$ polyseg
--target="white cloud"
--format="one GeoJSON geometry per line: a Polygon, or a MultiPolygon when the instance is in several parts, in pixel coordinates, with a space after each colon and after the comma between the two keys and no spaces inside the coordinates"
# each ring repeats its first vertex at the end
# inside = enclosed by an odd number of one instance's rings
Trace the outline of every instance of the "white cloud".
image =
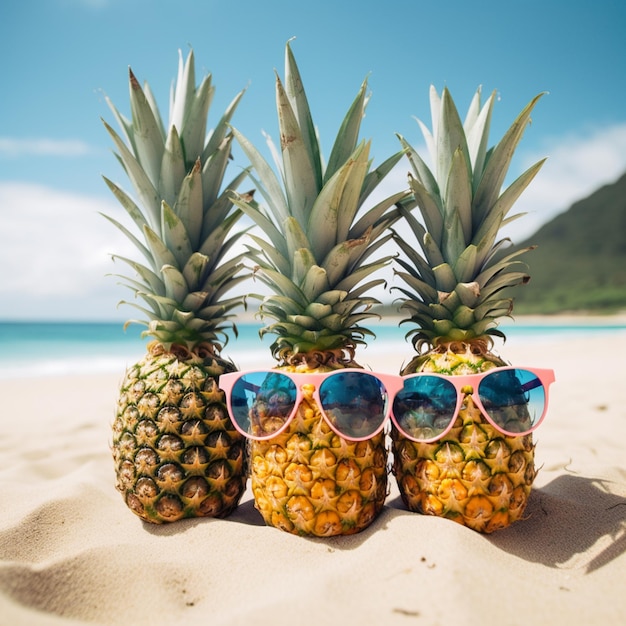
{"type": "Polygon", "coordinates": [[[560,213],[564,212],[575,202],[583,199],[604,185],[615,182],[626,170],[626,123],[599,129],[579,135],[572,135],[565,137],[553,137],[544,143],[545,152],[541,153],[520,153],[522,164],[519,173],[535,162],[546,156],[548,160],[517,202],[516,211],[529,213],[509,226],[506,232],[518,241],[532,235],[539,227],[560,213]]]}
{"type": "Polygon", "coordinates": [[[0,155],[8,157],[37,156],[65,156],[69,157],[80,156],[90,153],[93,149],[87,144],[79,140],[57,140],[44,138],[30,139],[19,139],[7,137],[0,137],[0,155]]]}
{"type": "Polygon", "coordinates": [[[43,317],[55,310],[54,317],[76,318],[81,315],[104,318],[115,316],[115,306],[120,297],[127,294],[115,285],[115,279],[104,275],[121,270],[110,259],[110,253],[132,254],[130,242],[97,212],[103,212],[121,218],[121,211],[115,202],[25,183],[0,183],[0,266],[3,270],[0,286],[0,318],[43,317]]]}

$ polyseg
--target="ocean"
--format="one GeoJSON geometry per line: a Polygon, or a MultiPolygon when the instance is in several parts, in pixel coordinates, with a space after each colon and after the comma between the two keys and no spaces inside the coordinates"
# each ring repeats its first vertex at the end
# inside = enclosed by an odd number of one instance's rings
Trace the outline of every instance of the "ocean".
{"type": "MultiPolygon", "coordinates": [[[[28,376],[49,376],[85,373],[120,372],[144,355],[146,342],[140,336],[143,326],[132,324],[124,331],[122,322],[0,322],[0,379],[28,376]]],[[[626,332],[626,324],[612,323],[610,319],[597,323],[560,323],[557,317],[549,323],[503,323],[500,328],[505,332],[509,344],[518,341],[536,341],[551,337],[563,337],[569,335],[607,334],[617,332],[626,332]]],[[[269,348],[274,338],[268,334],[261,340],[258,333],[261,324],[247,322],[238,324],[239,337],[232,337],[222,353],[241,368],[268,367],[273,363],[269,348]]],[[[377,335],[367,348],[359,348],[356,359],[373,367],[377,352],[398,352],[400,361],[411,354],[412,347],[404,338],[408,327],[390,323],[380,322],[369,326],[377,335]]]]}

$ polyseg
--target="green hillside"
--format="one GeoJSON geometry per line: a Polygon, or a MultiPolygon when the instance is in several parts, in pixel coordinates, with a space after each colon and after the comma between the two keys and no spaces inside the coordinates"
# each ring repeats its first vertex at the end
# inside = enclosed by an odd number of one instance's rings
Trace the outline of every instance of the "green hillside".
{"type": "Polygon", "coordinates": [[[608,313],[626,309],[626,173],[616,182],[601,188],[588,197],[573,204],[571,208],[545,225],[526,241],[515,247],[538,245],[536,249],[525,254],[522,258],[528,265],[531,280],[527,285],[516,288],[512,294],[515,299],[515,314],[574,312],[608,313]]]}

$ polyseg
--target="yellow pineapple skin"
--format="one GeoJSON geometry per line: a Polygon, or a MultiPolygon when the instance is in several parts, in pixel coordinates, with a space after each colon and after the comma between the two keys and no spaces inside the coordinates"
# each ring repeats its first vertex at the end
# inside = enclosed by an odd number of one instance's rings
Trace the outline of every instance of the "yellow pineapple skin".
{"type": "MultiPolygon", "coordinates": [[[[285,432],[265,441],[250,441],[251,484],[255,505],[267,525],[298,535],[324,537],[357,533],[368,527],[382,511],[387,494],[388,481],[387,450],[383,433],[365,441],[351,442],[335,434],[324,420],[312,395],[313,389],[304,387],[302,401],[293,420],[285,432]]],[[[301,367],[286,366],[275,368],[282,371],[305,371],[301,367]]]]}
{"type": "Polygon", "coordinates": [[[247,480],[247,452],[245,439],[233,426],[225,405],[223,393],[217,386],[217,375],[235,368],[231,364],[219,359],[156,350],[156,354],[150,351],[144,358],[128,369],[122,382],[112,432],[112,448],[116,477],[116,485],[128,507],[144,521],[159,524],[192,517],[226,517],[236,508],[244,492],[247,480]]]}
{"type": "MultiPolygon", "coordinates": [[[[403,501],[410,511],[448,518],[479,532],[488,533],[510,526],[513,522],[522,519],[536,474],[532,434],[518,437],[505,436],[490,425],[468,395],[451,430],[444,439],[429,443],[420,443],[407,439],[394,426],[391,433],[393,457],[393,472],[403,501]]],[[[451,344],[433,352],[415,358],[400,374],[405,375],[421,371],[445,374],[468,374],[486,371],[494,367],[506,365],[499,357],[468,344],[451,344]]]]}

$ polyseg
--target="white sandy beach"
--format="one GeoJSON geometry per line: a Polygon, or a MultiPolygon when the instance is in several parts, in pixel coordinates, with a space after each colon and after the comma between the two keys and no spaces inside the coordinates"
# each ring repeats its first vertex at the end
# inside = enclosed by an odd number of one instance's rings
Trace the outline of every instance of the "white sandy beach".
{"type": "MultiPolygon", "coordinates": [[[[114,487],[113,465],[108,445],[119,374],[4,380],[0,382],[0,622],[3,626],[95,624],[110,626],[235,625],[310,626],[323,624],[410,625],[619,625],[626,615],[626,405],[624,401],[626,334],[622,331],[615,337],[505,344],[497,350],[507,360],[518,365],[555,368],[549,413],[537,433],[536,463],[541,467],[527,510],[528,518],[492,535],[482,535],[449,521],[408,512],[399,498],[394,479],[383,513],[368,529],[357,535],[327,539],[303,539],[264,525],[248,491],[236,512],[227,519],[194,519],[163,526],[145,524],[128,510],[114,487]]],[[[396,371],[410,352],[408,344],[404,355],[376,353],[376,362],[359,361],[381,371],[396,371]]]]}

